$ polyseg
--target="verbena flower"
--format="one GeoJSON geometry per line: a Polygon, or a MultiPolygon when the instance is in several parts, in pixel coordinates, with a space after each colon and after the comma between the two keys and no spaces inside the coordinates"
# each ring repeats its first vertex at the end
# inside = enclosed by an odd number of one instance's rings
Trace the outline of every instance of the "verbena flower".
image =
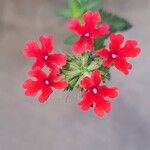
{"type": "Polygon", "coordinates": [[[133,67],[132,66],[131,64],[127,62],[127,58],[130,57],[134,58],[135,57],[138,55],[139,55],[140,51],[141,51],[140,48],[137,47],[137,42],[134,40],[127,40],[124,45],[124,36],[121,34],[116,34],[112,33],[110,36],[110,41],[108,50],[107,48],[103,48],[97,51],[97,55],[98,55],[104,59],[103,64],[104,66],[109,67],[112,65],[113,65],[119,70],[125,74],[128,74],[129,70],[133,67]]]}
{"type": "Polygon", "coordinates": [[[111,110],[111,105],[110,101],[106,97],[110,98],[114,98],[117,97],[118,93],[118,91],[116,87],[108,87],[104,85],[103,86],[101,75],[99,71],[97,70],[96,70],[92,72],[91,77],[85,76],[81,81],[81,87],[85,90],[83,94],[83,97],[79,104],[82,110],[86,111],[92,106],[94,107],[94,111],[97,115],[102,117],[103,116],[111,110]]]}
{"type": "Polygon", "coordinates": [[[38,67],[36,66],[43,68],[45,65],[50,68],[53,69],[55,68],[58,72],[58,67],[60,66],[64,66],[66,63],[66,56],[62,54],[52,54],[53,48],[52,36],[50,35],[46,36],[42,35],[39,38],[40,44],[41,42],[41,46],[40,48],[36,42],[32,40],[27,42],[26,45],[26,46],[23,51],[24,55],[27,57],[34,57],[36,61],[35,62],[32,67],[33,68],[38,67]]]}
{"type": "Polygon", "coordinates": [[[42,71],[40,67],[37,67],[28,72],[30,77],[34,77],[36,79],[30,79],[26,80],[23,84],[23,88],[25,89],[25,95],[30,96],[36,96],[38,92],[42,91],[38,99],[41,103],[45,102],[53,91],[53,87],[55,89],[62,89],[66,88],[68,84],[66,80],[61,79],[59,75],[55,70],[51,71],[48,75],[42,71]]]}
{"type": "Polygon", "coordinates": [[[141,51],[139,47],[137,47],[137,42],[134,40],[130,40],[124,41],[124,36],[120,34],[109,33],[109,27],[106,23],[101,23],[101,17],[99,12],[87,11],[83,16],[81,20],[75,18],[69,21],[67,25],[68,29],[76,33],[79,39],[73,43],[72,48],[75,53],[80,55],[66,55],[58,53],[52,53],[53,49],[53,40],[51,35],[45,36],[43,35],[39,36],[40,46],[35,41],[31,40],[27,42],[23,52],[26,57],[36,59],[28,74],[30,78],[23,83],[23,87],[25,90],[25,95],[30,96],[35,96],[39,94],[38,101],[44,103],[50,96],[54,89],[59,89],[72,90],[75,88],[82,92],[83,96],[79,103],[80,108],[85,111],[89,110],[90,108],[94,109],[95,114],[101,117],[110,112],[111,110],[111,104],[110,99],[118,96],[118,87],[109,87],[105,85],[107,80],[109,80],[111,76],[110,73],[110,67],[115,66],[117,69],[127,75],[132,66],[131,64],[126,61],[129,57],[133,58],[139,55],[140,51],[141,51]],[[103,42],[97,44],[101,45],[105,45],[103,40],[99,39],[94,44],[94,40],[104,35],[108,35],[103,38],[110,38],[109,48],[105,47],[99,50],[95,51],[93,46],[99,42],[103,42]]]}
{"type": "Polygon", "coordinates": [[[73,31],[74,32],[79,36],[79,40],[74,42],[72,46],[72,48],[76,53],[80,54],[86,51],[92,51],[93,49],[94,39],[99,37],[108,33],[109,27],[108,25],[104,23],[99,26],[98,25],[101,21],[101,17],[99,13],[100,12],[96,12],[88,11],[83,16],[83,18],[84,24],[82,24],[75,18],[69,21],[67,25],[67,27],[68,29],[73,31]]]}

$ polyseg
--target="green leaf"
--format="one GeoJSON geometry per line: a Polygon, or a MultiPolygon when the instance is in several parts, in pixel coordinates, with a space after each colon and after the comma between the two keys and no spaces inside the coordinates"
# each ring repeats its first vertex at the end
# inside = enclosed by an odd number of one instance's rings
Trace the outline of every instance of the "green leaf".
{"type": "Polygon", "coordinates": [[[77,0],[82,4],[84,4],[88,2],[88,0],[77,0]]]}
{"type": "Polygon", "coordinates": [[[57,10],[56,13],[57,15],[62,16],[66,18],[77,18],[81,21],[83,19],[81,19],[83,15],[86,11],[92,10],[95,11],[100,9],[102,5],[102,2],[105,0],[68,0],[68,8],[64,9],[57,10]]]}
{"type": "Polygon", "coordinates": [[[71,15],[72,18],[80,18],[82,13],[83,13],[81,8],[82,8],[78,0],[69,0],[69,5],[68,3],[69,7],[69,8],[71,15]]]}
{"type": "Polygon", "coordinates": [[[85,6],[85,11],[92,10],[96,10],[100,9],[102,4],[103,0],[88,0],[88,2],[85,6]]]}
{"type": "Polygon", "coordinates": [[[101,49],[101,48],[105,47],[105,41],[107,38],[107,36],[105,36],[95,39],[94,44],[95,51],[96,50],[101,49]]]}
{"type": "Polygon", "coordinates": [[[73,45],[71,44],[75,43],[73,42],[77,40],[77,36],[76,35],[72,35],[70,36],[65,40],[65,44],[69,45],[73,45]]]}
{"type": "Polygon", "coordinates": [[[69,84],[67,88],[65,89],[68,90],[73,90],[73,89],[78,81],[79,79],[79,77],[77,77],[73,78],[73,79],[69,81],[69,84]]]}
{"type": "Polygon", "coordinates": [[[114,14],[110,13],[107,12],[101,9],[100,11],[102,19],[102,22],[104,22],[108,24],[109,24],[110,28],[111,33],[112,32],[125,31],[131,28],[132,26],[128,21],[123,18],[120,17],[114,14]]]}
{"type": "Polygon", "coordinates": [[[110,71],[109,68],[102,66],[101,65],[99,69],[102,75],[103,80],[105,81],[106,79],[109,80],[111,79],[110,71]]]}

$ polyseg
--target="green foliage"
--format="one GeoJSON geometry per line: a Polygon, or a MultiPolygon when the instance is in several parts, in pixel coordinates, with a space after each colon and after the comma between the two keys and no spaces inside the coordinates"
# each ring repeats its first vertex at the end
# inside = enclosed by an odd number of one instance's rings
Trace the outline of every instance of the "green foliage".
{"type": "Polygon", "coordinates": [[[73,17],[77,18],[81,18],[80,17],[83,12],[82,8],[80,6],[80,2],[79,4],[78,0],[69,0],[69,5],[68,3],[70,12],[70,17],[75,18],[73,17]]]}
{"type": "Polygon", "coordinates": [[[79,76],[75,77],[69,80],[69,86],[64,90],[73,90],[75,86],[78,81],[79,77],[77,77],[79,76]]]}
{"type": "Polygon", "coordinates": [[[76,41],[78,37],[76,35],[72,35],[70,36],[65,40],[65,44],[68,45],[72,45],[74,41],[76,41]]]}
{"type": "MultiPolygon", "coordinates": [[[[113,33],[117,32],[129,30],[132,26],[128,21],[123,18],[120,17],[116,15],[105,11],[101,9],[100,12],[102,19],[102,23],[107,23],[110,27],[110,33],[115,32],[113,33]]],[[[103,36],[105,37],[101,37],[96,39],[94,44],[95,50],[105,47],[105,40],[106,40],[108,36],[103,36]]]]}
{"type": "MultiPolygon", "coordinates": [[[[114,14],[108,12],[102,9],[102,4],[103,0],[68,0],[68,8],[57,11],[57,14],[66,18],[78,18],[81,22],[82,20],[82,16],[86,11],[91,10],[99,10],[102,18],[102,23],[107,23],[110,27],[110,33],[112,32],[116,32],[125,31],[131,28],[132,26],[128,21],[123,18],[120,17],[114,14]]],[[[95,39],[94,44],[95,51],[96,50],[105,47],[105,41],[108,37],[110,35],[106,36],[105,36],[95,39]]],[[[70,45],[72,45],[74,41],[78,40],[76,35],[71,35],[65,40],[65,44],[70,45]]]]}
{"type": "Polygon", "coordinates": [[[107,12],[102,9],[101,8],[100,13],[102,18],[102,22],[105,23],[109,24],[110,28],[110,32],[112,32],[125,31],[131,28],[132,26],[128,21],[123,18],[120,17],[114,14],[107,12]]]}
{"type": "Polygon", "coordinates": [[[109,80],[110,80],[111,76],[110,73],[109,68],[102,66],[100,66],[99,69],[102,75],[102,78],[105,83],[106,79],[109,80]]]}
{"type": "Polygon", "coordinates": [[[60,16],[67,18],[76,18],[81,19],[83,14],[87,11],[90,10],[99,10],[101,8],[102,2],[104,0],[69,0],[68,3],[68,8],[64,9],[61,9],[57,11],[57,14],[60,16]]]}
{"type": "Polygon", "coordinates": [[[67,58],[67,63],[61,70],[61,74],[64,75],[67,80],[69,84],[69,85],[66,90],[73,90],[74,86],[75,87],[81,90],[80,83],[81,79],[83,79],[83,77],[88,76],[92,73],[91,72],[97,69],[100,70],[101,74],[102,74],[102,78],[104,82],[108,79],[110,79],[110,76],[109,69],[104,67],[100,65],[101,59],[101,58],[96,56],[95,54],[90,52],[87,52],[83,54],[78,56],[79,55],[74,55],[72,56],[68,55],[67,58]]]}
{"type": "Polygon", "coordinates": [[[102,7],[102,4],[103,0],[89,0],[85,6],[85,11],[91,10],[95,10],[93,11],[98,10],[102,7]]]}
{"type": "Polygon", "coordinates": [[[100,49],[104,47],[105,47],[105,41],[107,38],[107,36],[102,36],[102,37],[95,39],[94,44],[95,51],[96,50],[100,49]]]}
{"type": "Polygon", "coordinates": [[[61,9],[57,11],[57,14],[60,16],[67,18],[75,18],[73,17],[77,18],[80,18],[81,14],[83,14],[83,10],[80,6],[80,2],[77,0],[68,0],[68,8],[64,9],[61,9]]]}
{"type": "Polygon", "coordinates": [[[78,0],[81,5],[82,3],[82,5],[88,2],[88,0],[78,0]]]}

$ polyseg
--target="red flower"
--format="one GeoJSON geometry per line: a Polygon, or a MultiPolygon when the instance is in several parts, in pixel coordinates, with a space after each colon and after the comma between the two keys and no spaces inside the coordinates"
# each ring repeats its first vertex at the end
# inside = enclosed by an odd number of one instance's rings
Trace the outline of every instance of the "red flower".
{"type": "Polygon", "coordinates": [[[26,46],[23,51],[25,56],[28,57],[35,57],[36,61],[32,67],[33,68],[38,67],[36,66],[43,68],[44,66],[45,65],[52,69],[56,68],[58,72],[58,66],[64,66],[66,63],[66,56],[62,54],[49,54],[52,52],[53,48],[52,40],[52,36],[48,35],[50,36],[45,36],[41,35],[39,38],[39,40],[41,43],[41,47],[38,47],[37,43],[35,41],[31,41],[33,40],[27,42],[26,46]]]}
{"type": "Polygon", "coordinates": [[[79,104],[82,110],[86,111],[87,110],[92,106],[94,107],[94,112],[99,116],[104,116],[106,112],[107,113],[110,112],[111,108],[111,103],[104,97],[115,98],[118,94],[118,92],[116,87],[108,87],[104,85],[100,85],[101,81],[102,81],[100,73],[98,70],[96,70],[92,73],[91,77],[84,77],[81,81],[81,85],[85,90],[83,97],[79,104]]]}
{"type": "Polygon", "coordinates": [[[87,11],[83,16],[84,25],[81,25],[77,19],[73,19],[67,24],[67,28],[73,31],[74,32],[79,36],[80,36],[80,39],[74,43],[72,47],[75,52],[79,54],[83,53],[85,51],[91,51],[93,49],[94,39],[99,37],[108,33],[109,27],[108,25],[103,23],[98,28],[97,26],[99,22],[100,24],[101,18],[99,12],[97,12],[87,11]]]}
{"type": "Polygon", "coordinates": [[[110,40],[109,49],[106,49],[104,48],[97,51],[97,54],[104,59],[103,64],[104,66],[109,67],[112,65],[113,65],[119,70],[125,74],[128,74],[128,70],[132,68],[132,65],[126,61],[126,58],[131,57],[136,57],[140,52],[141,51],[140,48],[137,47],[137,42],[134,40],[127,40],[125,44],[126,45],[122,45],[124,40],[124,36],[120,34],[113,34],[113,32],[110,36],[110,40]]]}
{"type": "Polygon", "coordinates": [[[30,96],[34,96],[40,91],[41,91],[41,95],[40,95],[38,100],[42,103],[46,101],[51,93],[53,92],[53,88],[58,89],[62,89],[66,88],[68,84],[67,83],[65,80],[61,80],[58,73],[59,72],[53,71],[47,75],[42,71],[40,67],[37,67],[33,69],[34,70],[29,71],[29,76],[34,77],[37,79],[35,80],[30,79],[26,80],[23,84],[23,88],[27,91],[25,91],[25,95],[30,96]]]}

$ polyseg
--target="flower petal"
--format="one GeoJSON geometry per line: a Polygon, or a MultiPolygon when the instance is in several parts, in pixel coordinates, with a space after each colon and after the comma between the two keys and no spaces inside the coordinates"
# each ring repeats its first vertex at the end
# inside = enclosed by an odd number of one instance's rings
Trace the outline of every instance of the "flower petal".
{"type": "Polygon", "coordinates": [[[24,56],[29,57],[37,57],[39,55],[40,51],[38,46],[36,42],[32,40],[31,40],[27,42],[26,45],[26,46],[23,50],[23,52],[24,56]]]}
{"type": "Polygon", "coordinates": [[[78,20],[77,19],[73,19],[71,20],[67,23],[67,27],[68,29],[73,31],[78,35],[82,35],[83,31],[83,29],[78,20]]]}
{"type": "Polygon", "coordinates": [[[75,53],[80,54],[84,52],[85,51],[84,47],[85,48],[84,42],[82,38],[81,39],[73,43],[72,48],[75,53]]]}
{"type": "Polygon", "coordinates": [[[54,63],[60,66],[64,66],[66,63],[66,59],[67,59],[65,55],[61,54],[50,54],[48,58],[47,63],[54,63]]]}
{"type": "Polygon", "coordinates": [[[66,80],[63,80],[55,82],[51,85],[56,89],[64,89],[68,86],[68,82],[66,80]]]}
{"type": "Polygon", "coordinates": [[[53,70],[49,73],[48,78],[49,80],[53,82],[53,81],[58,79],[59,75],[57,70],[53,70]]]}
{"type": "Polygon", "coordinates": [[[118,51],[120,49],[121,45],[122,44],[124,40],[124,36],[121,34],[116,34],[112,33],[110,36],[110,42],[109,46],[110,50],[114,51],[118,51]]]}
{"type": "Polygon", "coordinates": [[[39,41],[40,41],[42,46],[42,50],[47,53],[48,53],[52,52],[53,48],[52,40],[53,42],[53,40],[51,35],[46,36],[42,35],[39,37],[39,41]]]}
{"type": "Polygon", "coordinates": [[[40,103],[45,103],[43,102],[47,101],[48,98],[52,92],[53,92],[51,87],[49,86],[43,86],[42,91],[41,89],[41,94],[38,99],[40,103]]]}
{"type": "Polygon", "coordinates": [[[49,68],[52,74],[56,76],[59,75],[60,71],[58,67],[59,66],[55,66],[57,65],[51,63],[47,63],[47,65],[49,68]]]}
{"type": "Polygon", "coordinates": [[[110,68],[110,66],[111,66],[113,62],[111,58],[110,60],[109,58],[105,60],[104,60],[102,65],[104,65],[106,67],[110,68]]]}
{"type": "Polygon", "coordinates": [[[102,65],[104,65],[104,66],[109,68],[113,62],[113,61],[110,57],[110,53],[107,49],[103,48],[101,49],[97,51],[96,50],[96,54],[104,59],[102,65]]]}
{"type": "Polygon", "coordinates": [[[89,99],[91,98],[85,95],[87,94],[85,94],[79,103],[80,108],[84,111],[86,111],[90,108],[93,103],[92,99],[89,99]]]}
{"type": "Polygon", "coordinates": [[[109,25],[104,23],[102,24],[101,24],[99,28],[93,30],[93,32],[91,36],[94,38],[97,38],[103,35],[107,35],[109,31],[109,25]]]}
{"type": "Polygon", "coordinates": [[[88,51],[92,51],[93,49],[94,40],[90,38],[87,38],[85,41],[85,50],[88,51]]]}
{"type": "Polygon", "coordinates": [[[88,90],[89,89],[93,86],[93,85],[92,81],[90,77],[84,77],[81,81],[80,83],[83,88],[88,90]]]}
{"type": "Polygon", "coordinates": [[[129,71],[127,70],[132,69],[132,65],[129,63],[124,59],[116,59],[114,62],[115,67],[126,75],[128,75],[128,73],[129,71]]]}
{"type": "Polygon", "coordinates": [[[28,72],[29,76],[34,77],[41,81],[42,81],[47,78],[47,75],[42,71],[40,67],[37,67],[33,69],[28,72]]]}
{"type": "Polygon", "coordinates": [[[94,85],[98,86],[100,84],[101,80],[101,75],[99,71],[97,70],[96,70],[92,72],[91,78],[94,84],[94,85]]]}
{"type": "Polygon", "coordinates": [[[45,65],[43,60],[39,58],[37,58],[35,62],[32,66],[32,70],[33,69],[37,67],[43,68],[44,66],[45,65]]]}
{"type": "Polygon", "coordinates": [[[35,96],[40,89],[41,88],[41,84],[37,81],[33,81],[30,79],[28,80],[27,80],[22,84],[24,85],[22,85],[25,90],[25,95],[28,96],[35,96]]]}
{"type": "Polygon", "coordinates": [[[110,112],[111,110],[111,103],[109,101],[103,100],[102,100],[100,104],[96,104],[95,109],[94,107],[94,111],[98,116],[103,117],[105,114],[110,112]]]}
{"type": "Polygon", "coordinates": [[[118,96],[118,89],[115,87],[111,87],[101,86],[100,88],[100,92],[101,92],[103,96],[107,96],[111,98],[114,98],[118,96]]]}
{"type": "Polygon", "coordinates": [[[123,49],[126,57],[137,57],[135,56],[139,55],[140,51],[141,52],[140,48],[135,47],[137,46],[137,42],[133,40],[128,40],[125,45],[123,49]]]}
{"type": "Polygon", "coordinates": [[[95,26],[97,26],[95,25],[101,21],[101,17],[99,12],[98,11],[96,12],[89,11],[87,12],[83,15],[83,19],[85,23],[85,26],[89,28],[93,28],[95,26]]]}
{"type": "Polygon", "coordinates": [[[101,49],[96,51],[96,54],[99,56],[103,58],[108,58],[109,56],[109,51],[107,49],[103,48],[101,49]]]}
{"type": "Polygon", "coordinates": [[[85,51],[92,51],[93,50],[93,46],[94,42],[93,39],[89,38],[87,38],[81,37],[80,40],[76,41],[72,46],[72,50],[73,49],[75,53],[80,54],[81,54],[85,51]]]}

